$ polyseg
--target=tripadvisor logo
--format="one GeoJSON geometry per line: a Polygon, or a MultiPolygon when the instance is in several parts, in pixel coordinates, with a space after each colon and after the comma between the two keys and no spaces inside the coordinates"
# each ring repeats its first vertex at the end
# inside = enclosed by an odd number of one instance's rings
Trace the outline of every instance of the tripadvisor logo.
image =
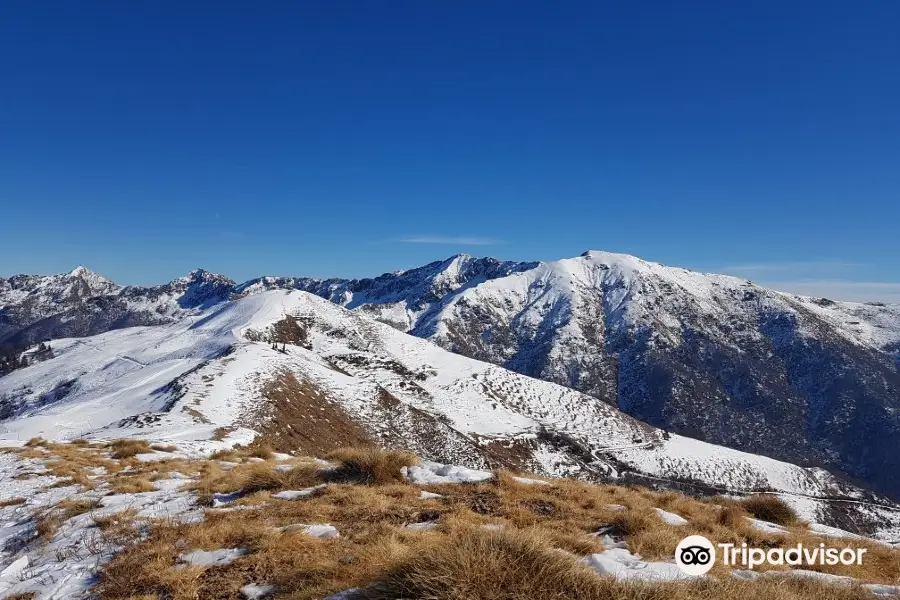
{"type": "Polygon", "coordinates": [[[800,544],[787,548],[770,548],[766,549],[750,547],[745,543],[739,546],[732,543],[722,543],[715,545],[703,536],[693,535],[683,539],[675,549],[675,563],[685,575],[696,576],[704,575],[711,570],[717,559],[717,548],[723,565],[733,567],[741,567],[752,570],[756,567],[764,564],[776,566],[786,565],[793,566],[810,566],[861,565],[866,548],[830,548],[823,543],[811,548],[800,544]]]}
{"type": "Polygon", "coordinates": [[[676,547],[675,560],[681,571],[688,575],[695,576],[705,575],[713,567],[716,557],[716,550],[712,543],[705,537],[697,535],[685,537],[676,547]]]}

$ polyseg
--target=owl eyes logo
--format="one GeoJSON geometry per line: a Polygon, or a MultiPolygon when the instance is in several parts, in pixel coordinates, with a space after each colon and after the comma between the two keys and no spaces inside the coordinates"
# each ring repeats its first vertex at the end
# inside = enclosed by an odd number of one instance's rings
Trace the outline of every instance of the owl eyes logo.
{"type": "Polygon", "coordinates": [[[711,542],[703,536],[693,535],[682,540],[678,545],[675,552],[675,561],[680,570],[687,575],[694,576],[704,575],[711,570],[715,562],[715,548],[711,542]]]}
{"type": "Polygon", "coordinates": [[[689,546],[681,550],[680,561],[686,565],[706,565],[711,559],[711,555],[710,550],[702,546],[689,546]]]}

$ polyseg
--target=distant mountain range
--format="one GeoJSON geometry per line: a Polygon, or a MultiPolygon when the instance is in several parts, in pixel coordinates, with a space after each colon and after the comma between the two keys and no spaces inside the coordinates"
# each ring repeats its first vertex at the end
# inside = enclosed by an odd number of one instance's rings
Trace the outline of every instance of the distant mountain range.
{"type": "Polygon", "coordinates": [[[18,276],[0,281],[0,342],[29,342],[95,334],[136,325],[164,325],[203,315],[212,307],[269,290],[292,289],[309,292],[460,354],[577,390],[656,427],[733,448],[797,463],[837,470],[895,498],[900,498],[900,453],[900,305],[846,303],[777,292],[734,277],[698,273],[618,254],[588,252],[578,257],[552,262],[509,262],[459,255],[415,269],[360,280],[263,277],[237,285],[225,277],[201,271],[157,287],[121,287],[83,268],[56,277],[18,276]]]}
{"type": "Polygon", "coordinates": [[[429,459],[480,468],[501,467],[544,475],[565,475],[709,493],[775,492],[789,502],[806,520],[849,528],[891,542],[900,537],[900,505],[817,468],[808,468],[699,441],[650,426],[589,395],[453,353],[309,293],[295,290],[271,290],[199,308],[171,322],[147,327],[123,328],[88,337],[53,340],[54,356],[0,377],[0,440],[25,440],[37,436],[53,439],[104,439],[135,438],[173,444],[186,453],[214,442],[226,446],[260,437],[279,451],[320,454],[348,445],[375,445],[406,448],[429,459]]]}

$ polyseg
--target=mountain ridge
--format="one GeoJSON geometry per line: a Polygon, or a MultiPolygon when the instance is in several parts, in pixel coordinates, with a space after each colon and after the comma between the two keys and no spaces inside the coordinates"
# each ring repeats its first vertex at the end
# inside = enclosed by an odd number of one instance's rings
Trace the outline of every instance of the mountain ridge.
{"type": "Polygon", "coordinates": [[[587,479],[697,487],[709,493],[721,488],[742,492],[774,491],[789,495],[811,520],[840,523],[833,511],[834,499],[853,505],[853,518],[873,532],[893,537],[900,526],[900,511],[886,498],[857,487],[821,469],[811,469],[707,443],[651,427],[586,394],[453,353],[309,293],[295,290],[272,290],[202,308],[192,317],[157,326],[118,329],[92,337],[56,340],[53,358],[0,378],[0,439],[22,440],[39,435],[51,439],[143,439],[175,444],[187,450],[212,443],[248,443],[259,435],[280,449],[325,452],[349,439],[382,446],[407,448],[433,460],[482,468],[499,465],[546,475],[578,475],[587,479]]]}
{"type": "MultiPolygon", "coordinates": [[[[511,262],[460,254],[422,266],[366,279],[258,278],[236,285],[224,276],[205,273],[149,288],[131,286],[96,298],[73,297],[62,315],[51,315],[18,331],[30,336],[63,337],[96,333],[130,325],[155,325],[174,322],[216,303],[282,288],[306,291],[464,355],[586,393],[655,426],[719,444],[802,464],[822,466],[848,474],[896,497],[900,489],[889,473],[900,466],[893,450],[900,438],[900,306],[840,302],[773,291],[737,277],[698,273],[620,254],[589,250],[578,257],[547,262],[511,262]]],[[[8,303],[0,299],[0,324],[4,323],[8,303]]]]}

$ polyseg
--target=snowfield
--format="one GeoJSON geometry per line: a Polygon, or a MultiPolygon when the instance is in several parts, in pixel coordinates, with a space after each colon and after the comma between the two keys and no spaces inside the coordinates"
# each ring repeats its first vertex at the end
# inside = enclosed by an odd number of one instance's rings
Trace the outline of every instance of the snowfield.
{"type": "Polygon", "coordinates": [[[124,510],[133,511],[135,519],[166,517],[187,522],[202,518],[202,511],[197,508],[192,495],[180,489],[185,482],[181,479],[162,479],[156,482],[157,491],[129,494],[105,495],[104,489],[85,491],[76,485],[52,487],[60,479],[52,476],[20,477],[44,470],[43,460],[35,459],[21,459],[0,450],[0,547],[0,597],[35,591],[41,600],[65,600],[85,597],[94,581],[97,568],[112,557],[118,548],[105,542],[96,527],[95,520],[120,513],[124,510]],[[89,502],[91,509],[62,523],[54,535],[45,544],[40,540],[35,514],[50,510],[65,501],[77,501],[89,502]],[[24,503],[2,507],[3,501],[24,498],[24,503]]]}

